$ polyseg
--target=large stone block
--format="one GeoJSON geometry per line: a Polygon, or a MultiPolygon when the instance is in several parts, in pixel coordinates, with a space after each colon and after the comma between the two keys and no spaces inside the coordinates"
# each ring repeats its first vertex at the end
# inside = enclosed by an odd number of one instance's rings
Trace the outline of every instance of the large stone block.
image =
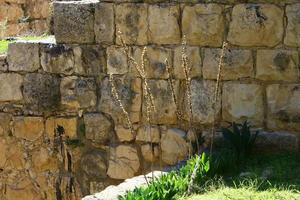
{"type": "Polygon", "coordinates": [[[106,178],[107,176],[106,171],[107,173],[106,154],[107,153],[96,151],[85,153],[81,159],[81,167],[83,171],[89,178],[93,180],[101,178],[106,178]]]}
{"type": "MultiPolygon", "coordinates": [[[[165,61],[167,58],[171,66],[172,64],[172,52],[170,49],[157,47],[148,47],[145,56],[144,65],[146,78],[159,78],[164,79],[168,78],[168,75],[165,61]]],[[[142,58],[141,58],[143,50],[143,48],[142,48],[137,47],[133,49],[133,56],[140,67],[142,63],[142,58]]],[[[133,76],[137,76],[140,77],[140,75],[134,63],[130,62],[130,72],[133,76]]]]}
{"type": "Polygon", "coordinates": [[[12,4],[1,2],[0,9],[0,21],[4,21],[6,20],[10,22],[15,22],[19,20],[23,17],[24,17],[24,12],[21,5],[16,4],[12,4]]]}
{"type": "MultiPolygon", "coordinates": [[[[147,34],[148,30],[147,11],[148,7],[147,4],[142,4],[124,3],[126,4],[122,4],[116,5],[116,30],[122,32],[124,41],[128,44],[143,45],[147,44],[147,34]]],[[[117,37],[117,43],[119,44],[121,43],[117,37]]]]}
{"type": "Polygon", "coordinates": [[[126,145],[121,145],[115,148],[111,148],[110,153],[109,165],[107,173],[109,177],[110,177],[114,179],[125,179],[133,177],[138,171],[140,167],[140,162],[136,148],[126,145]]]}
{"type": "Polygon", "coordinates": [[[300,47],[300,19],[299,15],[300,11],[300,5],[299,3],[297,4],[286,5],[286,13],[288,21],[287,24],[286,33],[284,41],[285,44],[289,46],[296,47],[300,47]]]}
{"type": "Polygon", "coordinates": [[[115,129],[116,134],[120,142],[130,142],[134,140],[135,138],[135,132],[128,128],[124,128],[123,126],[116,126],[115,129]]]}
{"type": "Polygon", "coordinates": [[[50,14],[50,10],[49,1],[39,0],[30,0],[28,1],[27,2],[27,8],[26,12],[29,13],[30,17],[34,19],[44,19],[48,18],[50,14]]]}
{"type": "Polygon", "coordinates": [[[184,35],[186,35],[187,43],[193,45],[210,46],[217,47],[222,45],[224,30],[224,20],[222,12],[222,7],[216,4],[198,4],[191,6],[185,6],[183,10],[182,19],[182,30],[184,35]]]}
{"type": "Polygon", "coordinates": [[[128,71],[128,59],[126,53],[125,53],[123,48],[118,47],[114,46],[109,46],[111,47],[108,47],[106,52],[107,56],[107,73],[110,74],[126,74],[128,71]]]}
{"type": "Polygon", "coordinates": [[[13,120],[13,135],[18,138],[25,139],[31,141],[33,141],[41,137],[44,131],[44,121],[42,117],[25,117],[21,116],[23,117],[14,117],[13,120]]]}
{"type": "Polygon", "coordinates": [[[52,172],[58,171],[58,160],[55,156],[51,155],[51,151],[48,149],[44,147],[41,147],[41,148],[37,150],[32,153],[32,162],[33,166],[32,166],[36,171],[37,172],[51,171],[52,172]]]}
{"type": "Polygon", "coordinates": [[[299,58],[298,53],[297,51],[281,50],[258,50],[257,53],[256,74],[256,78],[261,80],[270,81],[274,80],[281,81],[298,81],[300,76],[299,65],[299,58]]]}
{"type": "Polygon", "coordinates": [[[47,74],[30,73],[25,75],[23,92],[25,104],[31,109],[33,110],[44,111],[57,109],[60,103],[60,80],[58,77],[47,74]]]}
{"type": "Polygon", "coordinates": [[[23,97],[21,89],[23,82],[23,76],[13,73],[1,73],[0,76],[0,102],[3,101],[19,101],[23,99],[23,97]]]}
{"type": "MultiPolygon", "coordinates": [[[[231,49],[226,49],[225,52],[222,63],[223,63],[222,68],[221,76],[222,80],[234,80],[242,78],[252,77],[254,75],[253,66],[253,59],[251,50],[231,49]]],[[[203,77],[206,79],[217,79],[220,61],[221,49],[205,49],[205,52],[203,64],[203,77]]]]}
{"type": "Polygon", "coordinates": [[[254,84],[249,84],[233,83],[229,82],[224,84],[223,88],[222,101],[222,114],[223,120],[231,122],[241,122],[242,120],[246,120],[250,121],[253,125],[258,126],[262,125],[264,117],[263,89],[260,85],[254,84]]]}
{"type": "Polygon", "coordinates": [[[9,70],[12,71],[24,71],[31,72],[35,71],[40,68],[39,49],[39,44],[37,43],[12,43],[9,45],[8,52],[8,56],[7,58],[9,66],[9,70]]]}
{"type": "Polygon", "coordinates": [[[277,84],[269,85],[267,88],[268,118],[267,125],[269,129],[278,130],[285,130],[300,131],[300,84],[282,84],[284,85],[277,84]]]}
{"type": "Polygon", "coordinates": [[[3,136],[8,136],[10,132],[10,127],[11,115],[6,113],[0,113],[0,137],[3,136]]]}
{"type": "Polygon", "coordinates": [[[81,78],[74,76],[70,76],[68,77],[62,78],[60,85],[61,99],[61,104],[66,106],[71,109],[88,108],[92,108],[92,107],[96,106],[97,101],[96,88],[96,84],[94,79],[92,78],[81,78]]]}
{"type": "Polygon", "coordinates": [[[95,22],[94,26],[95,34],[95,39],[97,43],[99,43],[110,44],[114,42],[115,25],[113,4],[111,3],[100,3],[96,5],[95,10],[95,22]]]}
{"type": "Polygon", "coordinates": [[[53,3],[53,10],[54,14],[53,16],[54,28],[54,32],[56,39],[57,43],[75,43],[79,44],[84,43],[93,43],[95,39],[94,28],[94,12],[95,6],[97,1],[90,0],[92,1],[57,1],[53,3]]]}
{"type": "Polygon", "coordinates": [[[180,43],[180,36],[179,17],[180,13],[179,6],[177,5],[170,5],[167,4],[163,5],[150,5],[149,8],[149,14],[148,18],[149,22],[149,42],[159,44],[176,44],[180,43]]]}
{"type": "Polygon", "coordinates": [[[78,121],[76,117],[69,117],[65,118],[61,117],[51,117],[46,120],[46,124],[45,129],[46,129],[46,133],[50,139],[54,139],[55,135],[56,128],[59,126],[63,127],[64,131],[64,136],[70,139],[76,139],[77,137],[77,133],[78,121]]]}
{"type": "Polygon", "coordinates": [[[160,151],[159,152],[159,147],[157,145],[145,144],[143,145],[141,145],[141,152],[143,157],[145,161],[150,162],[154,162],[158,160],[160,151]]]}
{"type": "Polygon", "coordinates": [[[242,46],[263,46],[272,47],[278,45],[282,41],[283,31],[283,10],[275,5],[269,4],[239,4],[234,6],[232,14],[232,20],[230,24],[228,36],[228,41],[232,44],[242,46]]]}
{"type": "Polygon", "coordinates": [[[139,128],[137,132],[136,141],[145,142],[159,143],[160,141],[160,131],[159,127],[155,126],[143,126],[139,128]]]}

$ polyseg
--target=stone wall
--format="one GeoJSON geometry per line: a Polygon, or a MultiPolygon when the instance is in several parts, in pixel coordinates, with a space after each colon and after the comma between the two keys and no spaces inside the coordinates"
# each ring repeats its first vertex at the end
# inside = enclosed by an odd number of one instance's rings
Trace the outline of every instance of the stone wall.
{"type": "Polygon", "coordinates": [[[16,43],[10,45],[7,58],[0,56],[0,149],[5,154],[0,154],[1,178],[2,197],[11,200],[17,199],[25,194],[33,199],[77,199],[82,195],[100,191],[108,185],[118,183],[124,179],[168,165],[172,165],[186,158],[190,149],[189,136],[187,96],[181,60],[181,42],[184,34],[187,42],[187,53],[191,68],[191,96],[194,132],[199,136],[208,132],[214,120],[218,126],[227,121],[241,121],[248,119],[254,126],[268,130],[284,130],[297,134],[300,130],[300,79],[299,69],[300,25],[300,5],[297,0],[278,1],[274,0],[257,0],[252,4],[244,4],[237,1],[209,1],[214,3],[196,3],[196,1],[146,1],[142,4],[135,0],[125,3],[121,0],[114,2],[54,2],[54,29],[56,42],[16,43]],[[155,109],[150,115],[151,127],[147,125],[147,102],[144,98],[144,83],[117,37],[117,30],[121,31],[133,58],[140,63],[143,46],[147,47],[145,67],[148,85],[153,96],[155,109]],[[228,41],[228,46],[225,53],[220,95],[220,100],[216,103],[217,115],[214,115],[212,107],[220,54],[223,41],[228,41]],[[128,113],[133,126],[133,132],[129,128],[127,120],[113,94],[109,74],[113,74],[113,82],[123,107],[128,113]],[[178,105],[174,104],[165,61],[166,57],[173,70],[174,93],[178,101],[178,105]],[[184,118],[179,120],[176,115],[176,106],[181,112],[184,118]]]}
{"type": "Polygon", "coordinates": [[[0,0],[0,38],[11,36],[26,35],[40,35],[48,31],[49,22],[46,20],[49,18],[50,10],[50,0],[0,0]]]}

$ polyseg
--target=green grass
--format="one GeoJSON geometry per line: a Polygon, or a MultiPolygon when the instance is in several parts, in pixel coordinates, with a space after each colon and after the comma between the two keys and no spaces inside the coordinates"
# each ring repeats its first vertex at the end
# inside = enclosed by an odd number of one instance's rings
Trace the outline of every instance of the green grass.
{"type": "Polygon", "coordinates": [[[0,54],[3,54],[7,52],[9,41],[4,40],[0,40],[0,54]]]}

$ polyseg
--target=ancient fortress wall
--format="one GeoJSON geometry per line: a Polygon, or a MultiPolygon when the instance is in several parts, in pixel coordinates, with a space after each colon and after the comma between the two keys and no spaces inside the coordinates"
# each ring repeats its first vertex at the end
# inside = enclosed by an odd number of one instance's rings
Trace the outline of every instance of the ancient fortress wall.
{"type": "Polygon", "coordinates": [[[49,22],[46,20],[49,16],[50,10],[50,0],[0,0],[0,38],[11,36],[26,35],[39,35],[44,33],[48,31],[49,22]]]}
{"type": "MultiPolygon", "coordinates": [[[[182,48],[181,43],[184,34],[188,45],[186,49],[191,69],[191,97],[193,116],[193,126],[198,136],[208,132],[214,120],[218,126],[225,121],[241,121],[248,119],[254,126],[273,131],[289,131],[296,134],[300,131],[300,86],[299,59],[300,37],[300,4],[298,0],[257,0],[247,4],[232,0],[208,1],[211,3],[184,0],[178,1],[149,0],[142,3],[136,0],[126,0],[96,2],[54,2],[54,29],[56,41],[45,41],[33,43],[16,43],[9,46],[8,55],[0,57],[0,183],[1,199],[14,200],[26,196],[30,199],[77,199],[82,195],[100,191],[110,184],[117,183],[121,180],[165,166],[174,164],[187,157],[189,150],[188,134],[189,126],[189,110],[184,72],[181,63],[182,48]],[[136,68],[131,57],[140,63],[144,45],[148,48],[145,57],[145,74],[154,102],[155,110],[150,113],[151,130],[147,124],[147,101],[144,97],[146,92],[145,82],[136,68]],[[216,115],[212,107],[221,49],[223,41],[229,42],[225,50],[219,101],[216,104],[216,115]],[[170,86],[165,59],[167,59],[172,70],[173,90],[170,86]],[[133,131],[129,128],[127,117],[120,107],[120,102],[128,113],[133,131]],[[118,29],[122,32],[126,47],[121,42],[117,35],[118,29]],[[177,109],[181,111],[182,117],[178,118],[176,114],[177,109]],[[131,58],[123,52],[125,47],[130,53],[131,58]],[[174,102],[172,92],[176,95],[177,106],[174,102]],[[115,100],[118,93],[119,101],[115,100]],[[114,75],[109,80],[109,74],[114,75]]],[[[27,16],[18,4],[10,4],[20,8],[20,16],[27,16]]],[[[34,18],[40,18],[40,13],[34,18]]]]}

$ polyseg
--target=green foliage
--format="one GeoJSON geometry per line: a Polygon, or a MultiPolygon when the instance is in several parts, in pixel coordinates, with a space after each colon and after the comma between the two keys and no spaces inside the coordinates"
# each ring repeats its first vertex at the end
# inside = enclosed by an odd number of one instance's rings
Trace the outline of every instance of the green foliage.
{"type": "Polygon", "coordinates": [[[73,148],[84,146],[84,143],[79,139],[66,139],[65,141],[66,145],[67,145],[73,148]]]}

